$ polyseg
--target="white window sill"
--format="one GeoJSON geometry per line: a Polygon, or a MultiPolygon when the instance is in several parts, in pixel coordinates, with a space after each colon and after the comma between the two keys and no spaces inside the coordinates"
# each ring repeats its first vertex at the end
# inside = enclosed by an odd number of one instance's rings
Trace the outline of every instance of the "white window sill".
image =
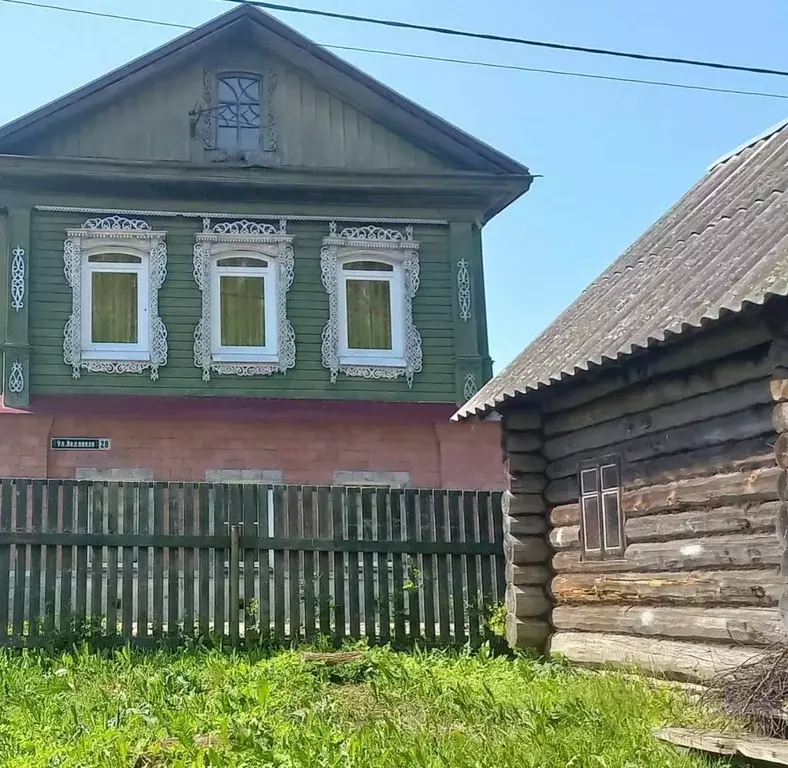
{"type": "Polygon", "coordinates": [[[404,358],[396,357],[375,356],[361,355],[352,355],[344,354],[339,356],[339,361],[341,365],[352,365],[382,367],[401,368],[406,368],[406,362],[404,358]]]}
{"type": "Polygon", "coordinates": [[[275,353],[241,353],[219,352],[213,352],[211,357],[214,362],[235,363],[275,363],[279,362],[279,356],[275,353]]]}
{"type": "Polygon", "coordinates": [[[110,349],[92,350],[83,348],[81,356],[83,360],[110,361],[141,361],[145,362],[150,361],[151,357],[150,351],[146,350],[131,350],[119,348],[110,349]]]}

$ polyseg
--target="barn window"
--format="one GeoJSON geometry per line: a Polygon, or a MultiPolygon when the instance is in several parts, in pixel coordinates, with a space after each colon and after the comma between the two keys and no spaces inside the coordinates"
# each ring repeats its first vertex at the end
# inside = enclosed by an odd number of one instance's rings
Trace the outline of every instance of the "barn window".
{"type": "Polygon", "coordinates": [[[624,551],[623,530],[620,496],[620,469],[618,460],[612,456],[599,461],[582,465],[579,472],[581,519],[581,546],[584,557],[596,559],[618,557],[622,556],[624,551]]]}

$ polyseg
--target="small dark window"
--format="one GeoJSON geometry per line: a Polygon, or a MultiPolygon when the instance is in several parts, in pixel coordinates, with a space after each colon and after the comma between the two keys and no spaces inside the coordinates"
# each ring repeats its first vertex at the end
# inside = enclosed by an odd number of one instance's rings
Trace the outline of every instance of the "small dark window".
{"type": "Polygon", "coordinates": [[[622,556],[624,551],[623,530],[620,497],[620,472],[618,459],[609,457],[600,461],[587,463],[580,467],[579,474],[581,525],[581,546],[584,557],[591,558],[609,558],[622,556]]]}
{"type": "Polygon", "coordinates": [[[233,74],[219,76],[218,87],[216,138],[217,149],[233,152],[259,150],[261,141],[260,97],[261,85],[259,76],[249,75],[233,74]]]}

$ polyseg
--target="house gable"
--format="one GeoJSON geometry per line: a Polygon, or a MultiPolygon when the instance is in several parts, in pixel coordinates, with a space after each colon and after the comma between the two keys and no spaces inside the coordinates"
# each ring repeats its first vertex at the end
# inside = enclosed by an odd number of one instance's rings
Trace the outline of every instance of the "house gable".
{"type": "Polygon", "coordinates": [[[301,167],[436,172],[453,170],[502,172],[528,173],[524,168],[401,97],[261,11],[244,5],[86,87],[0,129],[0,153],[204,163],[227,159],[213,149],[211,136],[216,77],[223,72],[246,72],[262,76],[270,103],[261,99],[262,120],[270,119],[273,141],[262,144],[261,151],[243,158],[243,164],[283,167],[301,167]]]}

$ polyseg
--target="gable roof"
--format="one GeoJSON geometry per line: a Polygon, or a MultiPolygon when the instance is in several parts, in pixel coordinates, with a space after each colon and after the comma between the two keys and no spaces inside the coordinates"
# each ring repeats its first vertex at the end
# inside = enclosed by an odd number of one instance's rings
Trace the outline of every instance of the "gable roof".
{"type": "Polygon", "coordinates": [[[772,295],[788,296],[788,124],[782,123],[712,165],[703,178],[675,205],[605,270],[545,331],[455,414],[454,419],[486,414],[506,400],[542,388],[666,340],[685,331],[707,325],[751,305],[760,305],[772,295]]]}
{"type": "Polygon", "coordinates": [[[93,106],[110,91],[114,94],[153,74],[159,66],[202,43],[244,25],[265,36],[273,51],[284,57],[295,59],[299,66],[319,78],[330,72],[335,83],[346,92],[349,99],[367,108],[369,114],[426,149],[434,148],[456,161],[461,169],[531,176],[526,167],[406,98],[310,40],[259,8],[243,4],[149,53],[52,102],[0,127],[0,153],[9,153],[20,142],[57,122],[70,118],[93,106]]]}

